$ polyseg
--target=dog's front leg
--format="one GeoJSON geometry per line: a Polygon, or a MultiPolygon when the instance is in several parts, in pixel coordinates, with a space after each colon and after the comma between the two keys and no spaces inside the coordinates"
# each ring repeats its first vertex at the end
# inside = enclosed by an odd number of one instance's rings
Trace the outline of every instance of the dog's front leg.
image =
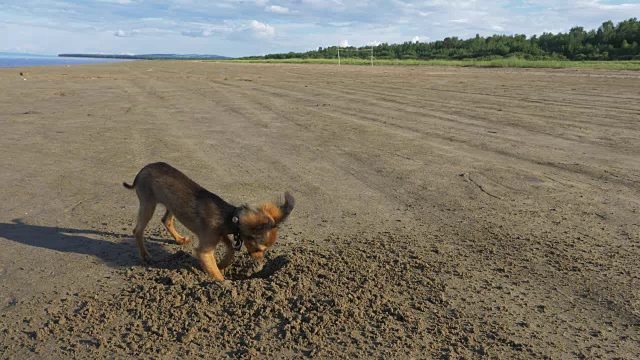
{"type": "Polygon", "coordinates": [[[225,244],[226,250],[225,254],[219,265],[219,270],[223,270],[229,266],[232,262],[234,258],[236,251],[233,247],[232,243],[228,236],[224,236],[223,240],[225,244]]]}
{"type": "Polygon", "coordinates": [[[217,265],[214,255],[214,251],[204,251],[197,249],[196,251],[198,259],[200,260],[204,269],[211,278],[215,280],[225,280],[217,265]]]}
{"type": "Polygon", "coordinates": [[[199,245],[196,250],[196,254],[202,265],[204,269],[211,278],[215,280],[225,280],[217,265],[214,255],[215,249],[215,245],[219,242],[215,239],[208,237],[200,237],[199,245]]]}

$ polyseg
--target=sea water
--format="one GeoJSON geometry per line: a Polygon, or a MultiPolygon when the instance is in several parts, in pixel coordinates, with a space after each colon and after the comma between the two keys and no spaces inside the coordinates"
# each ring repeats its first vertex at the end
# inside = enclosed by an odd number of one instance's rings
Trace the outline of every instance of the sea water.
{"type": "Polygon", "coordinates": [[[58,65],[67,65],[88,64],[112,62],[133,61],[132,60],[122,59],[98,58],[82,58],[68,57],[46,56],[14,56],[16,55],[6,56],[0,55],[0,68],[13,67],[43,66],[58,65]]]}

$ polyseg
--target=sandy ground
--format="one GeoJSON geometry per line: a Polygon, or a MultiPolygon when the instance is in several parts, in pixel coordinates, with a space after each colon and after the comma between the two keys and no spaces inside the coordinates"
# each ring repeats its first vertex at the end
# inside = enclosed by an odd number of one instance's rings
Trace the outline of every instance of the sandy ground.
{"type": "Polygon", "coordinates": [[[295,357],[532,358],[635,358],[640,349],[640,73],[615,71],[284,65],[141,61],[132,63],[32,68],[26,82],[17,74],[23,69],[0,69],[0,202],[0,358],[186,357],[295,357]],[[262,269],[240,255],[222,282],[209,282],[191,254],[191,248],[176,245],[160,225],[161,208],[146,232],[155,264],[141,267],[131,234],[138,199],[120,183],[131,180],[142,166],[153,161],[167,161],[233,204],[253,203],[291,191],[298,203],[262,269]]]}

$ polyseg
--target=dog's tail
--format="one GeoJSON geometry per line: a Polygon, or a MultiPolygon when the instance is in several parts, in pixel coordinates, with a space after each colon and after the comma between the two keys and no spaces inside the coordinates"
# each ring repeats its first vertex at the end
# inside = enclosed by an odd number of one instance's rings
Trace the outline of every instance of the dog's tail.
{"type": "Polygon", "coordinates": [[[122,183],[123,186],[128,189],[134,189],[136,185],[138,178],[138,176],[136,176],[136,177],[131,185],[125,182],[122,183]]]}

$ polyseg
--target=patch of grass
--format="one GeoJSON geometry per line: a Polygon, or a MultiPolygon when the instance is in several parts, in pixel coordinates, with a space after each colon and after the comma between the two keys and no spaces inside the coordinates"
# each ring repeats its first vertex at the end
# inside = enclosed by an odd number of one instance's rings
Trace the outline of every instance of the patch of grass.
{"type": "MultiPolygon", "coordinates": [[[[506,67],[529,68],[582,68],[603,69],[626,70],[640,70],[640,61],[571,61],[549,60],[528,60],[513,58],[505,58],[507,59],[489,60],[374,60],[374,66],[389,65],[414,66],[452,66],[475,67],[506,67]]],[[[337,59],[263,59],[253,60],[238,59],[234,60],[220,60],[225,62],[248,63],[282,63],[305,64],[338,64],[337,59]]],[[[370,60],[362,59],[342,59],[340,64],[351,65],[370,65],[370,60]]]]}

